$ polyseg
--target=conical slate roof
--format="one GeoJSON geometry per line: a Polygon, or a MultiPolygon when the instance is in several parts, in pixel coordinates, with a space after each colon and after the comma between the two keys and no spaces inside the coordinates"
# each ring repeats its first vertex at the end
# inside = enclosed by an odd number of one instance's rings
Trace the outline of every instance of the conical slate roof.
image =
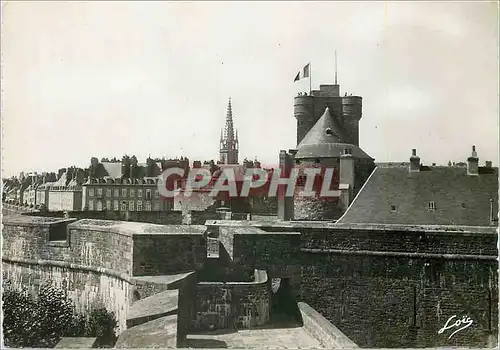
{"type": "Polygon", "coordinates": [[[296,159],[313,158],[330,158],[339,157],[345,148],[351,148],[353,158],[366,158],[370,159],[372,158],[357,146],[353,144],[350,138],[347,134],[345,130],[331,114],[327,107],[324,113],[299,144],[297,153],[295,156],[296,159]]]}

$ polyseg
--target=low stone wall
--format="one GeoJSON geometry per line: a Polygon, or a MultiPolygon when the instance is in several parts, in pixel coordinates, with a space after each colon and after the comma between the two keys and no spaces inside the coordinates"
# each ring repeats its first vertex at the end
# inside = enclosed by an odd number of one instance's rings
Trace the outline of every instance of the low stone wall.
{"type": "Polygon", "coordinates": [[[307,304],[299,301],[298,306],[300,311],[303,323],[303,326],[307,332],[320,341],[324,347],[333,349],[338,348],[357,348],[359,347],[330,322],[315,310],[307,304]]]}
{"type": "Polygon", "coordinates": [[[231,282],[227,283],[219,282],[199,282],[196,288],[194,315],[191,326],[193,330],[236,329],[250,328],[264,325],[269,322],[270,316],[270,300],[271,296],[270,285],[265,271],[259,270],[255,270],[255,277],[253,282],[231,282]]]}
{"type": "Polygon", "coordinates": [[[204,225],[204,223],[208,220],[210,220],[219,219],[220,215],[218,213],[209,211],[192,211],[190,212],[191,216],[191,224],[194,225],[204,225]]]}
{"type": "Polygon", "coordinates": [[[3,202],[2,205],[2,214],[5,215],[19,214],[26,213],[34,213],[38,212],[38,210],[27,206],[16,205],[8,203],[3,202]]]}
{"type": "Polygon", "coordinates": [[[211,220],[222,219],[218,213],[210,211],[191,211],[187,212],[175,211],[126,211],[128,212],[110,210],[102,211],[54,211],[42,212],[35,210],[27,210],[26,208],[11,205],[8,207],[4,207],[3,210],[4,215],[18,214],[48,217],[62,218],[66,215],[71,218],[80,219],[110,220],[117,221],[128,221],[139,222],[163,225],[174,225],[187,224],[198,225],[204,224],[206,220],[211,220]]]}

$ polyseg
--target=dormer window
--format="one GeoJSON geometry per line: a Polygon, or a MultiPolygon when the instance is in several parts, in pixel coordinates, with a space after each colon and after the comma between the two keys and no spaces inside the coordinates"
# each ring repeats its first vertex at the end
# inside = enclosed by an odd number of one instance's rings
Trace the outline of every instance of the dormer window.
{"type": "Polygon", "coordinates": [[[435,202],[433,201],[429,201],[428,204],[428,210],[430,210],[434,211],[436,209],[435,202]]]}
{"type": "Polygon", "coordinates": [[[391,212],[396,212],[396,208],[397,210],[396,205],[391,205],[390,208],[391,212]]]}
{"type": "Polygon", "coordinates": [[[333,135],[331,128],[326,128],[325,132],[326,134],[327,135],[331,135],[329,136],[333,135]]]}

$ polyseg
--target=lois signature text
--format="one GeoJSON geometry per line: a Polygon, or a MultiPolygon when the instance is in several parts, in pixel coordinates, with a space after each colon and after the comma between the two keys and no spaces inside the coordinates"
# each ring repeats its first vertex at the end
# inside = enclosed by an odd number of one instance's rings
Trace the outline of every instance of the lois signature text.
{"type": "Polygon", "coordinates": [[[469,327],[473,324],[473,320],[469,317],[467,316],[463,316],[462,319],[457,318],[457,316],[453,314],[447,321],[443,328],[441,328],[438,332],[438,334],[442,334],[445,331],[451,329],[457,329],[447,338],[450,339],[456,333],[469,327]]]}

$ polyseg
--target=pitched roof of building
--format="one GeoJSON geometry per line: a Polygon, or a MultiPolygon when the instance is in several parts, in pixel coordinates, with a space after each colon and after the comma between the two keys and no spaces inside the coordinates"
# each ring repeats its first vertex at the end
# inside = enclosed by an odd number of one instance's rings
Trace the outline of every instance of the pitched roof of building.
{"type": "Polygon", "coordinates": [[[100,164],[102,164],[107,173],[109,177],[114,178],[120,178],[122,175],[122,163],[120,162],[103,162],[100,164]]]}
{"type": "Polygon", "coordinates": [[[309,131],[297,147],[298,151],[295,157],[296,159],[307,158],[326,158],[339,157],[345,148],[351,148],[353,157],[356,158],[366,158],[371,159],[371,157],[358,147],[352,143],[345,130],[338,122],[335,117],[331,115],[327,107],[324,113],[316,123],[309,131]]]}
{"type": "Polygon", "coordinates": [[[339,219],[339,223],[412,224],[490,226],[490,199],[492,199],[493,212],[496,217],[498,210],[498,168],[480,168],[479,176],[468,176],[466,168],[440,166],[436,167],[426,167],[426,171],[414,172],[410,173],[408,167],[377,167],[373,172],[345,214],[339,219]],[[435,210],[429,210],[429,201],[435,202],[435,210]]]}

